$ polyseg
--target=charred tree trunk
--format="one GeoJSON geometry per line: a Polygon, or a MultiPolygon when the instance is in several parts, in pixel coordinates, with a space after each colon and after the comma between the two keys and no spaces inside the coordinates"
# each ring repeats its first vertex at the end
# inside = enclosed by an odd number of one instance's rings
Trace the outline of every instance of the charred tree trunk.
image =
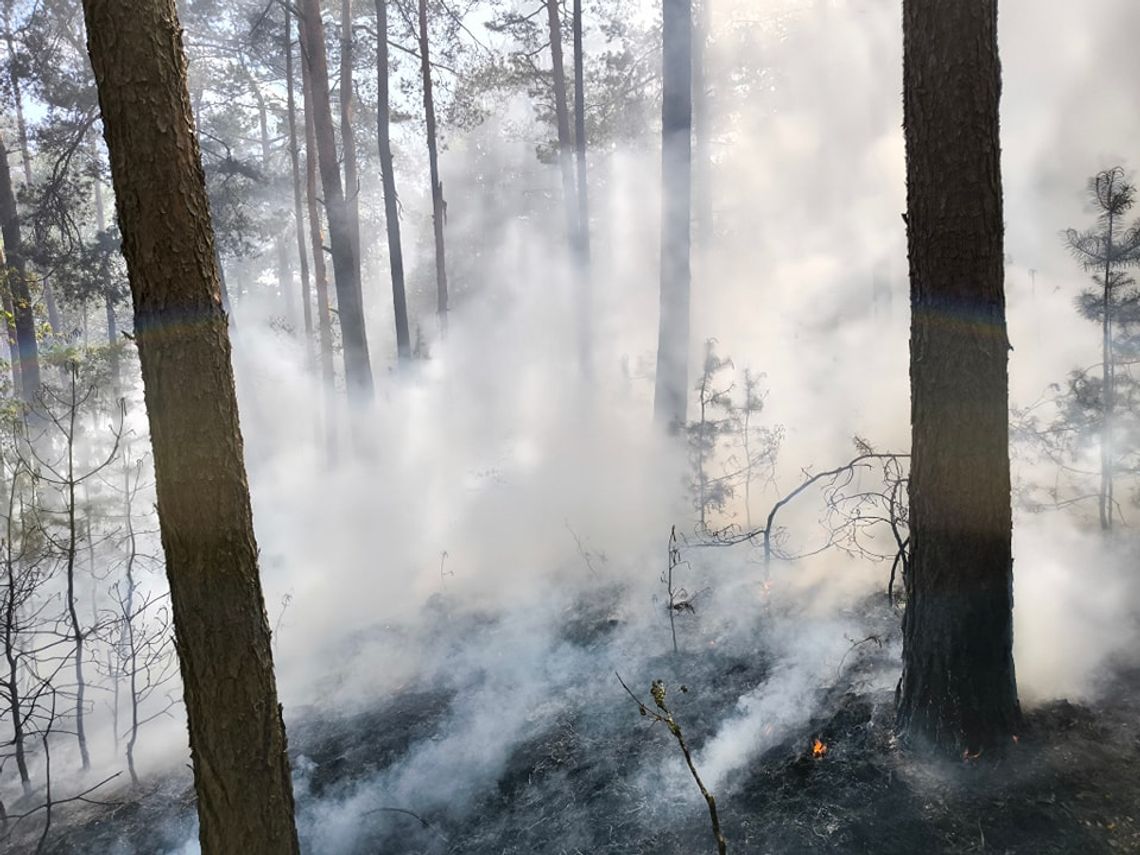
{"type": "Polygon", "coordinates": [[[18,361],[23,401],[30,406],[35,404],[40,393],[41,385],[36,328],[21,237],[20,221],[8,161],[8,150],[0,137],[0,224],[5,248],[9,288],[12,298],[16,332],[18,361]]]}
{"type": "Polygon", "coordinates": [[[446,330],[448,309],[448,289],[444,237],[446,209],[439,173],[437,135],[430,56],[430,35],[428,25],[427,0],[419,0],[418,12],[419,26],[419,41],[422,84],[433,208],[433,223],[437,292],[437,311],[442,332],[446,330]]]}
{"type": "Polygon", "coordinates": [[[654,405],[656,421],[673,432],[685,423],[687,405],[690,284],[692,112],[692,23],[691,0],[664,0],[663,21],[662,206],[661,270],[659,331],[654,405]]]}
{"type": "Polygon", "coordinates": [[[298,853],[285,733],[273,669],[270,635],[260,583],[226,319],[222,308],[207,194],[186,82],[186,64],[174,0],[83,0],[90,56],[96,79],[135,312],[135,326],[153,447],[158,511],[187,711],[203,852],[298,853]]]}
{"type": "Polygon", "coordinates": [[[308,71],[309,97],[306,113],[311,116],[329,230],[339,318],[343,342],[346,380],[350,400],[362,403],[372,400],[373,381],[367,342],[349,210],[342,187],[330,101],[327,54],[318,0],[302,0],[300,24],[303,60],[308,71]]]}
{"type": "Polygon", "coordinates": [[[303,181],[300,168],[299,141],[297,130],[295,84],[292,37],[292,16],[289,5],[285,5],[284,45],[287,100],[287,116],[289,132],[289,152],[292,177],[296,235],[301,284],[302,315],[304,323],[306,350],[311,365],[313,361],[313,325],[311,301],[311,288],[305,232],[303,206],[303,181]]]}
{"type": "Polygon", "coordinates": [[[1006,748],[1019,723],[1019,712],[1013,659],[1010,467],[1008,453],[1008,340],[1005,316],[1002,199],[999,138],[1000,68],[997,47],[997,0],[961,4],[904,0],[904,86],[909,260],[912,300],[911,359],[912,415],[912,461],[909,486],[911,531],[904,625],[903,672],[898,691],[897,724],[904,737],[956,756],[1006,748]]]}
{"type": "Polygon", "coordinates": [[[377,117],[378,149],[382,175],[387,236],[389,252],[398,358],[406,361],[412,356],[405,286],[399,216],[399,205],[395,182],[390,135],[391,114],[389,86],[389,49],[387,39],[387,0],[376,0],[377,44],[377,117]]]}

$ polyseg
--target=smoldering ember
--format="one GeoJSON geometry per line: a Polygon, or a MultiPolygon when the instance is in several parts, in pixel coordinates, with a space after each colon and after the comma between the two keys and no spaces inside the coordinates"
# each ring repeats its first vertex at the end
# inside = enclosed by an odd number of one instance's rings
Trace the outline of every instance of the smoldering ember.
{"type": "Polygon", "coordinates": [[[0,0],[0,717],[0,852],[112,855],[591,855],[733,853],[1140,853],[1140,258],[1139,4],[1133,0],[96,0],[0,0]]]}

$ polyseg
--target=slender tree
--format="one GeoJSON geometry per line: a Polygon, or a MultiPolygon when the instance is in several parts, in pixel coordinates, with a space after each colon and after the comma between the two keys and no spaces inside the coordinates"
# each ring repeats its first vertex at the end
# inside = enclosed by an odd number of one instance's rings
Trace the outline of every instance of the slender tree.
{"type": "Polygon", "coordinates": [[[377,128],[378,150],[382,175],[386,225],[391,275],[398,358],[405,361],[411,357],[411,345],[405,286],[399,215],[399,202],[396,189],[390,134],[391,114],[389,76],[389,63],[387,0],[376,0],[377,54],[377,128]]]}
{"type": "Polygon", "coordinates": [[[186,64],[174,0],[84,0],[89,52],[96,79],[135,313],[135,326],[154,456],[158,511],[187,710],[203,852],[298,853],[284,724],[277,698],[269,630],[260,583],[226,319],[222,306],[206,189],[186,81],[186,64]]]}
{"type": "Polygon", "coordinates": [[[663,21],[662,197],[660,310],[654,407],[656,420],[673,431],[679,430],[686,422],[688,379],[691,216],[692,96],[692,17],[691,0],[664,0],[663,21]]]}
{"type": "Polygon", "coordinates": [[[353,243],[356,282],[358,290],[362,290],[362,272],[357,155],[354,129],[355,101],[353,74],[354,49],[352,0],[341,1],[339,102],[340,108],[342,151],[346,204],[350,235],[353,243]]]}
{"type": "Polygon", "coordinates": [[[304,193],[299,154],[299,138],[297,128],[295,82],[292,35],[293,29],[291,7],[285,3],[284,45],[288,127],[289,131],[289,150],[294,202],[294,215],[301,285],[302,314],[304,323],[306,349],[311,365],[313,361],[313,334],[314,330],[312,312],[311,284],[305,233],[304,214],[304,193]]]}
{"type": "Polygon", "coordinates": [[[20,220],[8,162],[9,154],[2,137],[0,137],[0,232],[3,238],[7,265],[7,281],[12,300],[17,343],[17,354],[23,399],[29,405],[35,403],[40,393],[41,385],[36,326],[28,281],[27,268],[21,234],[20,220]]]}
{"type": "Polygon", "coordinates": [[[344,351],[345,371],[350,399],[361,403],[372,399],[373,383],[359,283],[357,276],[358,267],[348,206],[342,185],[330,101],[327,54],[319,0],[301,0],[301,24],[302,54],[308,72],[309,92],[306,113],[311,114],[330,238],[339,317],[344,351]]]}
{"type": "Polygon", "coordinates": [[[1020,716],[1013,661],[1011,507],[1008,431],[1008,340],[1005,316],[1002,199],[999,138],[1000,68],[997,45],[997,0],[957,3],[904,0],[904,109],[907,162],[907,216],[912,304],[911,350],[912,458],[910,477],[910,553],[905,582],[907,602],[904,624],[903,674],[898,688],[897,725],[905,737],[957,756],[1004,749],[1016,732],[1020,716]]]}
{"type": "Polygon", "coordinates": [[[589,224],[588,173],[587,168],[587,138],[585,114],[583,23],[582,0],[573,0],[573,40],[575,91],[575,132],[574,137],[577,168],[577,193],[580,248],[582,261],[588,265],[590,260],[591,246],[589,224]]]}
{"type": "Polygon", "coordinates": [[[567,236],[572,252],[578,253],[579,229],[574,170],[573,141],[571,137],[568,97],[562,47],[562,28],[559,11],[559,0],[546,0],[548,16],[548,30],[552,62],[553,88],[555,99],[559,162],[562,181],[563,199],[567,230],[567,236]]]}
{"type": "MultiPolygon", "coordinates": [[[[1115,517],[1114,474],[1116,467],[1116,415],[1119,387],[1117,376],[1119,336],[1140,321],[1140,296],[1127,269],[1140,263],[1140,222],[1128,227],[1123,220],[1135,203],[1135,187],[1127,180],[1122,168],[1116,167],[1099,173],[1090,180],[1088,189],[1090,200],[1098,214],[1096,227],[1083,233],[1070,228],[1066,233],[1066,242],[1076,259],[1093,274],[1094,288],[1083,291],[1077,303],[1082,315],[1100,324],[1102,341],[1101,385],[1097,396],[1100,412],[1100,487],[1098,493],[1098,510],[1102,530],[1111,531],[1115,517]]],[[[1083,382],[1084,373],[1076,375],[1075,382],[1083,382]]],[[[1078,399],[1090,397],[1078,393],[1078,399]]]]}
{"type": "Polygon", "coordinates": [[[426,123],[426,130],[433,209],[433,222],[437,291],[437,312],[442,330],[446,330],[448,307],[448,289],[444,236],[445,214],[446,208],[439,173],[437,134],[430,53],[430,39],[427,0],[419,0],[418,11],[419,33],[419,48],[421,67],[422,89],[426,123]]]}

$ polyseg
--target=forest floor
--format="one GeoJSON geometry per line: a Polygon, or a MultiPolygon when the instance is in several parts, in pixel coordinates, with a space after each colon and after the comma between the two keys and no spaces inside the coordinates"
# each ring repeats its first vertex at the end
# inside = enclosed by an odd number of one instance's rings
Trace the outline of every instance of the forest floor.
{"type": "MultiPolygon", "coordinates": [[[[898,746],[892,736],[893,691],[859,677],[894,665],[898,648],[861,646],[841,681],[819,689],[813,713],[742,770],[724,780],[717,799],[730,853],[1059,853],[1140,852],[1140,670],[1117,668],[1095,707],[1060,700],[1026,711],[1024,732],[1005,756],[952,763],[921,760],[898,746]],[[813,750],[816,738],[828,748],[821,758],[813,750]]],[[[707,810],[685,769],[677,745],[662,727],[651,727],[619,686],[601,700],[594,689],[572,684],[545,701],[495,762],[452,804],[418,804],[399,800],[415,790],[390,782],[412,753],[434,743],[452,752],[446,736],[473,695],[474,684],[412,685],[366,710],[340,715],[312,710],[293,713],[289,734],[298,786],[299,821],[306,850],[322,855],[443,853],[542,853],[691,855],[715,851],[707,810]],[[336,844],[310,830],[333,814],[351,826],[350,843],[336,844]],[[658,781],[654,774],[674,762],[680,776],[658,781]],[[376,792],[362,802],[358,794],[371,785],[376,792]]],[[[98,794],[116,805],[62,805],[44,851],[66,853],[163,853],[179,851],[194,834],[192,789],[185,769],[147,788],[98,794]]],[[[673,688],[669,701],[699,761],[701,748],[746,692],[764,685],[771,665],[761,639],[755,647],[703,645],[699,653],[653,657],[639,665],[637,677],[662,676],[673,688]],[[694,687],[684,694],[675,691],[682,676],[694,687]]],[[[561,644],[588,649],[605,645],[620,621],[593,606],[564,623],[561,644]]],[[[898,615],[884,606],[870,617],[869,629],[890,631],[898,615]]],[[[461,753],[451,758],[457,776],[474,759],[461,753]]],[[[31,829],[12,845],[35,847],[31,829]]]]}

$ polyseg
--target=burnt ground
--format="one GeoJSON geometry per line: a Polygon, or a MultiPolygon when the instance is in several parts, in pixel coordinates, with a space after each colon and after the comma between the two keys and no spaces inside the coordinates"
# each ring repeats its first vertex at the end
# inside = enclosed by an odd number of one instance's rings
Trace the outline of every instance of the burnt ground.
{"type": "MultiPolygon", "coordinates": [[[[1093,707],[1059,701],[1027,711],[1024,732],[1005,757],[937,763],[908,754],[891,738],[893,692],[862,678],[894,663],[890,646],[863,645],[838,684],[818,689],[815,714],[720,786],[717,798],[730,853],[1057,853],[1140,852],[1140,670],[1119,668],[1109,677],[1104,699],[1093,707]],[[822,759],[812,756],[816,737],[828,747],[822,759]]],[[[452,853],[652,853],[670,855],[716,852],[706,810],[666,729],[648,725],[608,673],[585,686],[577,675],[519,730],[502,759],[463,791],[462,803],[424,806],[394,801],[384,783],[417,748],[442,740],[481,678],[474,674],[432,687],[410,687],[367,710],[341,715],[298,713],[290,724],[302,835],[308,852],[448,855],[452,853]],[[373,783],[372,806],[349,812],[353,843],[331,844],[314,829],[324,806],[349,801],[373,783]]],[[[187,771],[137,792],[100,793],[119,804],[61,807],[45,851],[63,853],[154,853],[179,851],[193,835],[193,804],[187,771]]],[[[702,645],[697,654],[664,655],[641,662],[628,682],[639,688],[653,674],[670,682],[672,709],[696,753],[745,692],[766,682],[770,666],[763,637],[752,646],[702,645]],[[689,692],[675,690],[688,679],[689,692]]],[[[574,649],[599,650],[620,627],[613,614],[588,610],[565,623],[559,643],[574,649]]],[[[39,829],[27,829],[12,851],[30,851],[39,829]]]]}

